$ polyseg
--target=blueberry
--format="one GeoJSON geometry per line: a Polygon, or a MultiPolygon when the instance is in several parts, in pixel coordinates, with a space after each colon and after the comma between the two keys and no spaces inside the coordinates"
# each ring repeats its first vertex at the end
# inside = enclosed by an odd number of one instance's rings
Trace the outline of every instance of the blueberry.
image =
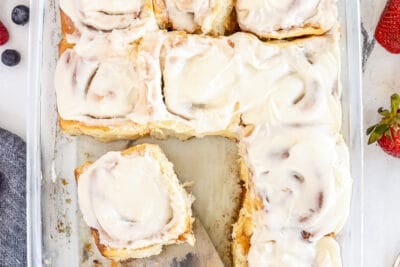
{"type": "Polygon", "coordinates": [[[15,7],[14,8],[12,11],[12,20],[15,24],[20,25],[25,25],[29,20],[29,9],[27,6],[23,5],[19,5],[15,7]]]}
{"type": "Polygon", "coordinates": [[[21,58],[20,54],[18,51],[10,49],[7,49],[2,53],[1,58],[2,63],[7,66],[14,66],[18,64],[20,62],[21,58]]]}

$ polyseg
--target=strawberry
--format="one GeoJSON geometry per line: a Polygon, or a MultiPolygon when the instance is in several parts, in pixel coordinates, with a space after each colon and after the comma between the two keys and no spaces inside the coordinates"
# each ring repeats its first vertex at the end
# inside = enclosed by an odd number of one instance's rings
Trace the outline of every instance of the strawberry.
{"type": "Polygon", "coordinates": [[[381,17],[375,32],[375,37],[378,42],[387,50],[392,53],[396,54],[400,53],[400,0],[389,0],[389,1],[381,16],[381,17]]]}
{"type": "Polygon", "coordinates": [[[6,44],[9,39],[9,34],[7,30],[1,21],[0,22],[0,45],[6,44]]]}
{"type": "Polygon", "coordinates": [[[391,110],[379,108],[378,112],[382,117],[381,121],[378,124],[374,125],[367,129],[367,135],[370,135],[369,139],[368,144],[371,144],[377,141],[380,147],[388,154],[394,157],[400,158],[400,95],[394,94],[391,98],[391,110]]]}

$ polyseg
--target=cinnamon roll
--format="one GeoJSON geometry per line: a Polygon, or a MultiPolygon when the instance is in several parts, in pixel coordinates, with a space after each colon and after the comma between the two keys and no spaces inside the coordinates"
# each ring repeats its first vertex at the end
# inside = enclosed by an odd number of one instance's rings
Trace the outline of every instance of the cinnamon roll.
{"type": "Polygon", "coordinates": [[[152,2],[151,0],[116,0],[108,1],[104,0],[100,1],[82,0],[61,0],[60,3],[64,42],[75,44],[80,55],[97,54],[100,52],[92,49],[95,44],[106,45],[112,44],[113,48],[125,47],[130,43],[137,40],[147,33],[158,30],[157,24],[154,16],[152,2]]]}
{"type": "Polygon", "coordinates": [[[341,123],[340,97],[341,93],[338,81],[339,61],[337,42],[333,34],[322,38],[312,38],[293,43],[284,42],[275,44],[267,44],[248,34],[236,33],[230,37],[216,38],[179,34],[171,35],[164,44],[161,56],[161,62],[165,103],[168,111],[184,120],[198,131],[207,126],[210,132],[227,129],[233,129],[232,124],[237,122],[239,116],[246,125],[264,124],[277,125],[302,125],[325,124],[339,130],[341,123]]]}
{"type": "Polygon", "coordinates": [[[142,101],[142,94],[146,93],[145,82],[141,77],[143,69],[134,61],[132,51],[124,56],[117,56],[94,59],[80,57],[74,49],[68,49],[63,53],[58,62],[55,74],[55,86],[57,98],[57,104],[61,128],[72,134],[83,134],[90,131],[94,134],[100,135],[99,138],[108,139],[107,135],[113,135],[113,131],[120,138],[141,136],[147,134],[146,124],[148,113],[145,105],[142,101]],[[129,121],[126,116],[136,110],[136,121],[129,121]]]}
{"type": "Polygon", "coordinates": [[[245,124],[258,124],[267,123],[273,125],[303,125],[322,124],[331,125],[336,129],[340,129],[341,123],[341,110],[340,103],[341,89],[338,81],[340,60],[339,59],[338,42],[335,31],[321,38],[314,37],[291,42],[266,43],[260,41],[252,35],[240,33],[233,35],[230,40],[234,43],[240,66],[238,73],[241,77],[239,83],[241,110],[243,114],[242,118],[245,124]]]}
{"type": "Polygon", "coordinates": [[[148,35],[140,44],[129,45],[127,49],[118,53],[109,47],[104,48],[105,51],[112,50],[108,54],[104,53],[93,56],[82,56],[76,51],[76,47],[66,49],[58,60],[55,75],[55,85],[60,125],[64,131],[74,135],[87,134],[102,140],[107,141],[118,139],[135,138],[149,134],[150,130],[148,124],[156,111],[153,107],[151,94],[156,91],[153,87],[160,88],[159,61],[153,59],[152,50],[157,49],[158,33],[148,35]]]}
{"type": "Polygon", "coordinates": [[[235,56],[235,52],[227,38],[210,38],[193,35],[175,34],[169,37],[164,44],[161,53],[161,60],[163,83],[163,92],[165,104],[168,113],[173,115],[184,123],[193,128],[200,133],[222,131],[229,128],[238,117],[238,110],[239,106],[238,91],[235,85],[240,77],[235,75],[237,71],[235,56]]]}
{"type": "MultiPolygon", "coordinates": [[[[242,228],[246,226],[240,223],[235,227],[234,242],[236,246],[236,255],[238,266],[247,266],[242,263],[248,261],[249,266],[274,266],[273,262],[281,266],[303,266],[297,257],[304,255],[302,247],[308,243],[313,250],[304,266],[311,266],[309,260],[315,260],[315,252],[316,244],[325,236],[338,233],[342,228],[348,215],[351,192],[351,182],[348,151],[342,137],[330,129],[325,127],[273,128],[260,126],[256,128],[250,136],[241,140],[242,154],[251,175],[251,187],[255,194],[247,196],[249,202],[259,202],[258,206],[244,206],[241,215],[252,219],[245,232],[242,228]],[[283,257],[282,253],[274,254],[278,250],[287,249],[288,257],[283,257]],[[294,256],[293,260],[285,263],[280,260],[294,256]],[[293,244],[294,248],[288,245],[293,244]]],[[[315,265],[323,267],[331,265],[315,265]]]]}
{"type": "Polygon", "coordinates": [[[124,260],[132,258],[141,258],[160,253],[163,246],[185,242],[193,245],[195,240],[192,230],[193,219],[191,209],[193,197],[187,193],[178,180],[171,164],[157,145],[144,144],[136,146],[121,152],[109,152],[93,163],[86,163],[75,171],[78,188],[78,196],[79,206],[85,221],[91,229],[97,245],[102,254],[106,257],[115,260],[124,260]]]}
{"type": "Polygon", "coordinates": [[[124,57],[109,57],[97,60],[86,59],[81,57],[74,50],[70,49],[65,51],[59,60],[55,78],[57,82],[55,85],[58,98],[58,110],[61,116],[66,119],[78,119],[83,116],[101,119],[114,118],[122,117],[132,111],[138,101],[138,96],[143,85],[138,76],[138,71],[134,62],[128,56],[124,57]]]}
{"type": "MultiPolygon", "coordinates": [[[[93,57],[81,56],[75,49],[66,51],[59,60],[56,72],[56,87],[60,117],[65,121],[76,121],[90,125],[113,126],[117,120],[126,122],[127,125],[138,124],[142,135],[151,133],[159,136],[174,135],[184,139],[192,136],[219,135],[236,138],[240,125],[256,125],[265,124],[272,125],[302,126],[322,124],[339,130],[341,123],[340,98],[341,94],[338,78],[339,69],[338,64],[337,41],[333,34],[325,37],[305,39],[294,43],[284,42],[273,44],[264,43],[249,34],[238,33],[231,36],[218,38],[180,33],[167,33],[159,32],[147,35],[136,45],[131,47],[131,52],[93,57]]],[[[121,127],[124,132],[119,135],[108,131],[94,133],[68,125],[66,131],[73,134],[88,134],[100,139],[109,139],[137,137],[137,131],[131,127],[121,127]],[[68,127],[75,130],[68,131],[68,127]]]]}
{"type": "Polygon", "coordinates": [[[330,30],[337,22],[337,11],[336,0],[254,0],[250,1],[246,0],[236,0],[236,7],[237,18],[240,28],[245,31],[254,33],[262,38],[269,38],[278,39],[289,38],[308,35],[318,35],[323,34],[330,30]]]}
{"type": "Polygon", "coordinates": [[[235,23],[232,16],[233,4],[233,0],[212,0],[208,1],[200,0],[153,0],[155,14],[157,18],[159,26],[163,29],[180,30],[190,33],[200,33],[216,35],[223,35],[233,30],[235,23]]]}

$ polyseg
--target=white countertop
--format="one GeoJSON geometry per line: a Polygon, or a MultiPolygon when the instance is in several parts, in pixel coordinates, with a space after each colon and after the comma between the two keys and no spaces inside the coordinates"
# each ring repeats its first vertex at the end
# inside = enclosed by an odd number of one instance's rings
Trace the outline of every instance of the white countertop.
{"type": "Polygon", "coordinates": [[[0,61],[0,127],[7,129],[17,134],[25,139],[26,135],[26,106],[27,100],[26,94],[28,86],[27,85],[27,63],[28,57],[27,53],[28,33],[29,25],[20,26],[13,23],[11,19],[11,12],[14,7],[19,4],[23,4],[28,5],[29,0],[20,0],[16,1],[6,0],[0,0],[0,19],[9,31],[10,35],[10,39],[7,44],[0,46],[0,54],[6,49],[15,49],[21,53],[21,60],[20,64],[14,67],[10,67],[4,66],[0,61]]]}
{"type": "MultiPolygon", "coordinates": [[[[365,172],[364,195],[365,200],[364,235],[364,267],[370,267],[391,266],[396,256],[400,251],[400,160],[392,158],[386,155],[375,145],[365,146],[365,172]]],[[[375,44],[372,38],[375,27],[386,0],[361,0],[363,19],[363,35],[365,42],[364,52],[366,61],[363,83],[365,128],[376,122],[379,117],[376,111],[380,106],[388,106],[391,94],[396,92],[400,93],[400,55],[392,55],[385,51],[379,44],[375,44]]],[[[11,38],[8,44],[0,47],[0,53],[7,48],[20,50],[22,59],[19,65],[11,68],[0,65],[0,126],[18,134],[25,139],[26,109],[26,93],[29,88],[26,79],[28,26],[18,26],[11,22],[10,14],[13,7],[18,4],[28,2],[28,0],[10,1],[1,0],[0,5],[0,19],[10,31],[11,38]]]]}
{"type": "MultiPolygon", "coordinates": [[[[364,203],[365,207],[364,226],[364,266],[369,267],[391,266],[400,250],[400,160],[391,157],[384,154],[377,145],[365,146],[364,167],[365,175],[364,180],[364,203]]],[[[388,107],[390,103],[390,96],[394,93],[400,93],[400,55],[394,55],[389,53],[373,40],[373,34],[386,0],[362,0],[362,19],[364,30],[364,38],[368,48],[364,48],[365,62],[363,79],[364,111],[364,129],[379,121],[377,109],[382,106],[388,107]]]]}

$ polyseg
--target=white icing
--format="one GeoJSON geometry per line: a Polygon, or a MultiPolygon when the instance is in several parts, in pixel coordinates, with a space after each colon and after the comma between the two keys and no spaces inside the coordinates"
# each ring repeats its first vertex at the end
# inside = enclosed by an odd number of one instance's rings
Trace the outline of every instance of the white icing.
{"type": "Polygon", "coordinates": [[[251,245],[248,257],[248,263],[249,267],[328,267],[342,267],[339,247],[336,241],[329,237],[324,237],[315,243],[310,243],[305,241],[294,232],[289,231],[283,232],[270,232],[265,226],[256,224],[255,232],[252,237],[252,245],[251,245]]]}
{"type": "Polygon", "coordinates": [[[80,18],[82,23],[88,27],[92,27],[96,29],[105,31],[126,29],[137,19],[140,13],[140,9],[142,4],[140,1],[131,1],[127,0],[123,1],[119,0],[120,1],[102,1],[78,0],[78,9],[79,7],[81,17],[80,18]]]}
{"type": "Polygon", "coordinates": [[[153,13],[151,0],[104,0],[100,1],[82,0],[60,0],[60,8],[70,17],[78,31],[67,36],[67,42],[75,44],[75,49],[77,53],[84,57],[88,57],[108,55],[124,49],[132,42],[139,39],[148,32],[156,31],[158,27],[153,13]],[[107,50],[104,48],[113,48],[107,50]]]}
{"type": "MultiPolygon", "coordinates": [[[[123,155],[119,152],[109,152],[85,169],[78,181],[78,193],[79,205],[85,220],[89,226],[98,230],[100,235],[100,243],[115,248],[142,248],[150,245],[167,243],[185,232],[190,215],[191,199],[179,184],[177,178],[165,173],[157,159],[147,149],[143,154],[134,153],[130,155],[123,155]]],[[[172,172],[172,164],[167,161],[168,171],[172,172]]]]}
{"type": "Polygon", "coordinates": [[[275,125],[284,124],[321,124],[332,125],[335,129],[339,129],[341,124],[341,116],[339,98],[341,93],[338,87],[338,66],[339,62],[336,43],[329,38],[318,38],[306,41],[298,46],[292,45],[282,48],[276,45],[268,45],[247,34],[237,33],[231,37],[215,39],[193,36],[170,41],[165,49],[163,59],[164,94],[168,110],[188,119],[187,123],[193,127],[199,132],[204,125],[212,126],[217,125],[213,131],[223,130],[227,128],[236,113],[243,113],[242,119],[247,124],[255,124],[266,123],[275,125]],[[238,103],[238,110],[233,109],[238,103]]]}
{"type": "Polygon", "coordinates": [[[56,69],[55,78],[55,85],[58,101],[58,110],[60,115],[66,119],[78,119],[87,116],[102,118],[109,118],[122,117],[133,111],[136,103],[140,102],[139,98],[143,84],[140,79],[137,67],[133,61],[127,56],[113,57],[108,57],[96,60],[85,60],[77,55],[74,50],[67,50],[60,58],[56,69]]]}
{"type": "Polygon", "coordinates": [[[164,69],[163,67],[164,86],[163,90],[166,104],[168,111],[186,120],[189,125],[200,131],[215,130],[215,131],[222,130],[228,127],[235,112],[234,109],[235,103],[238,102],[238,91],[235,85],[238,81],[239,76],[235,75],[237,71],[234,51],[229,45],[226,39],[221,39],[217,40],[192,36],[188,39],[184,39],[182,43],[176,44],[174,39],[170,39],[165,46],[164,69]]]}
{"type": "MultiPolygon", "coordinates": [[[[331,233],[336,233],[340,231],[348,215],[351,191],[351,182],[348,152],[342,137],[326,128],[318,127],[306,127],[272,128],[258,127],[251,136],[242,140],[241,146],[248,166],[250,167],[255,190],[263,202],[264,208],[253,215],[254,233],[251,242],[249,257],[250,266],[311,266],[315,258],[318,240],[331,233]],[[264,260],[266,265],[260,265],[264,260]]],[[[324,254],[319,256],[319,261],[332,261],[324,254]]],[[[339,266],[332,263],[332,265],[314,265],[323,267],[328,266],[339,266]]]]}
{"type": "Polygon", "coordinates": [[[318,267],[342,267],[342,264],[340,254],[340,249],[339,245],[333,238],[329,237],[325,237],[318,241],[317,246],[317,254],[315,260],[315,265],[318,267]]]}
{"type": "MultiPolygon", "coordinates": [[[[269,231],[265,225],[259,223],[257,216],[253,216],[255,228],[251,241],[251,244],[248,256],[248,267],[307,267],[314,266],[313,262],[316,256],[316,252],[315,245],[305,241],[296,233],[286,231],[281,233],[269,231]]],[[[266,217],[266,213],[259,213],[259,217],[266,217]]],[[[326,267],[324,266],[315,266],[318,267],[326,267]]]]}
{"type": "Polygon", "coordinates": [[[138,0],[134,1],[130,0],[102,0],[98,1],[86,0],[78,0],[78,6],[81,22],[86,25],[94,28],[100,30],[106,30],[104,31],[113,30],[124,29],[129,27],[135,20],[139,18],[142,6],[145,4],[145,0],[138,0]]]}
{"type": "Polygon", "coordinates": [[[259,126],[251,136],[243,140],[248,164],[251,168],[255,187],[264,202],[265,209],[269,214],[266,223],[270,229],[292,228],[296,227],[311,233],[317,239],[332,232],[339,232],[348,213],[346,205],[342,205],[342,201],[349,201],[347,197],[351,190],[351,181],[349,171],[347,149],[341,137],[322,128],[316,127],[295,128],[291,127],[265,129],[259,126]]]}
{"type": "MultiPolygon", "coordinates": [[[[183,30],[192,33],[201,28],[202,33],[209,33],[212,29],[213,23],[217,14],[216,8],[218,4],[218,1],[212,0],[207,1],[201,0],[164,0],[164,4],[166,7],[166,11],[168,14],[168,18],[173,27],[174,30],[183,30]]],[[[222,10],[218,10],[219,12],[223,12],[222,10]]]]}
{"type": "Polygon", "coordinates": [[[271,124],[327,124],[339,129],[341,124],[341,116],[339,98],[341,93],[338,87],[339,55],[336,41],[332,37],[316,38],[305,41],[297,45],[289,45],[282,48],[275,45],[267,45],[248,35],[242,34],[237,34],[232,37],[240,62],[240,68],[237,74],[244,78],[240,79],[241,104],[244,114],[243,119],[248,124],[257,124],[267,122],[271,124]]]}
{"type": "Polygon", "coordinates": [[[253,32],[260,36],[276,36],[276,33],[281,30],[289,31],[295,28],[300,28],[308,24],[319,27],[326,31],[330,29],[336,23],[337,13],[336,0],[254,0],[250,1],[246,0],[237,0],[236,5],[237,16],[239,24],[242,30],[253,32]]]}
{"type": "MultiPolygon", "coordinates": [[[[337,80],[338,74],[338,59],[336,43],[330,37],[310,39],[299,45],[291,45],[281,48],[276,45],[267,45],[247,34],[239,33],[230,37],[216,38],[174,34],[155,33],[145,38],[135,53],[118,57],[122,69],[122,61],[132,65],[130,73],[112,69],[103,75],[95,75],[96,84],[102,85],[123,83],[122,88],[131,93],[121,94],[121,112],[110,112],[110,117],[119,116],[133,120],[138,123],[150,123],[160,121],[177,121],[200,134],[226,130],[238,114],[242,114],[243,121],[247,124],[267,123],[273,125],[285,124],[292,125],[326,124],[331,125],[336,129],[340,129],[341,119],[339,99],[340,93],[337,80]],[[135,109],[132,101],[142,103],[141,109],[135,109]],[[161,75],[164,81],[164,88],[161,89],[161,75]],[[114,78],[115,82],[107,81],[114,78]],[[120,79],[123,74],[125,79],[120,79]],[[129,112],[128,107],[133,107],[129,112]]],[[[59,61],[56,73],[56,88],[59,95],[58,99],[59,111],[63,118],[79,120],[90,123],[90,118],[85,119],[78,115],[91,115],[97,117],[104,117],[105,113],[96,114],[96,102],[92,101],[94,106],[78,104],[88,101],[82,92],[89,81],[90,75],[99,63],[109,61],[109,56],[95,60],[74,56],[66,65],[65,54],[59,61]],[[79,67],[80,83],[72,84],[76,67],[79,67]],[[80,87],[77,91],[73,85],[80,87]]],[[[108,88],[115,91],[118,87],[108,88]]],[[[114,107],[110,104],[109,111],[114,107]]]]}

